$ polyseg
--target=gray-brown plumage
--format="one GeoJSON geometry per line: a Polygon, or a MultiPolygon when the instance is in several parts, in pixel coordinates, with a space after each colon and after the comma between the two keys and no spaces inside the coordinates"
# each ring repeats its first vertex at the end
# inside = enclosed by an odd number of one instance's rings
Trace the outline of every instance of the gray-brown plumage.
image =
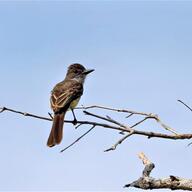
{"type": "Polygon", "coordinates": [[[80,64],[71,64],[68,69],[67,74],[64,80],[56,85],[53,89],[51,95],[50,101],[52,110],[53,110],[54,114],[53,123],[52,127],[47,143],[48,146],[51,147],[61,142],[63,135],[63,129],[65,113],[66,113],[68,109],[74,109],[78,103],[78,102],[80,98],[83,93],[83,85],[85,78],[87,74],[93,71],[94,70],[87,70],[80,64]]]}

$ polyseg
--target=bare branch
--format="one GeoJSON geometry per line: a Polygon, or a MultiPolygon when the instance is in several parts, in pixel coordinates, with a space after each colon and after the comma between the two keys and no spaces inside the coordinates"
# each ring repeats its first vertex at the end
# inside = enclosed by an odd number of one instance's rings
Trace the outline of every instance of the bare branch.
{"type": "Polygon", "coordinates": [[[65,151],[69,148],[73,146],[73,145],[79,141],[84,137],[91,131],[93,130],[95,126],[92,126],[91,128],[78,138],[72,143],[60,151],[61,153],[65,151]]]}
{"type": "MultiPolygon", "coordinates": [[[[172,133],[176,134],[176,133],[173,129],[168,126],[167,126],[160,120],[158,116],[151,113],[146,113],[133,111],[129,110],[119,109],[115,109],[101,106],[93,105],[94,106],[84,107],[80,107],[76,109],[84,109],[94,108],[99,108],[104,109],[111,110],[119,112],[124,112],[134,114],[143,115],[156,120],[158,122],[167,130],[171,131],[172,133]]],[[[52,121],[52,115],[51,117],[49,113],[49,115],[51,118],[35,115],[27,112],[23,112],[16,110],[5,107],[1,107],[0,109],[0,113],[4,112],[5,111],[9,111],[11,112],[20,114],[26,116],[40,119],[45,120],[52,121]]],[[[107,118],[100,117],[94,116],[96,117],[108,121],[110,120],[107,118]]],[[[93,115],[95,114],[90,114],[92,113],[86,111],[87,112],[83,112],[89,115],[95,116],[93,115]]],[[[73,123],[73,121],[65,120],[66,123],[73,123]]],[[[84,122],[83,124],[93,124],[91,123],[86,123],[84,122]]]]}
{"type": "Polygon", "coordinates": [[[168,178],[156,179],[150,176],[151,171],[155,168],[155,165],[143,154],[145,153],[140,153],[139,156],[145,166],[144,170],[143,171],[142,177],[141,177],[137,180],[129,184],[127,184],[123,187],[133,187],[147,190],[150,189],[164,189],[179,190],[183,190],[192,191],[192,179],[187,179],[171,175],[168,178]]]}
{"type": "MultiPolygon", "coordinates": [[[[149,138],[159,138],[177,140],[190,139],[192,138],[192,134],[178,134],[176,135],[164,134],[156,132],[141,131],[134,129],[134,131],[133,135],[138,135],[145,136],[149,138]]],[[[111,129],[118,131],[130,133],[131,129],[132,130],[131,128],[127,126],[125,127],[112,125],[110,124],[102,123],[91,121],[77,121],[77,124],[82,124],[95,126],[104,128],[111,129]]],[[[1,111],[0,112],[8,111],[26,116],[27,116],[44,120],[51,121],[52,121],[52,119],[47,117],[40,116],[29,113],[23,112],[16,110],[4,107],[2,108],[0,108],[1,111]]],[[[73,124],[73,121],[67,120],[66,120],[63,122],[73,124]]],[[[96,118],[100,118],[100,116],[96,115],[95,116],[96,118]]],[[[109,122],[109,120],[108,118],[104,119],[109,122]]]]}

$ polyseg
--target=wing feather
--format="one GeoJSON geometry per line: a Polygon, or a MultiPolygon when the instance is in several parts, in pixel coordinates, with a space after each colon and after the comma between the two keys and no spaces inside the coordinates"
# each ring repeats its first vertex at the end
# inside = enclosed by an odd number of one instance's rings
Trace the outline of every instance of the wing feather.
{"type": "Polygon", "coordinates": [[[54,112],[62,112],[63,110],[67,110],[69,107],[71,102],[80,97],[83,93],[83,88],[82,84],[76,81],[70,80],[64,80],[56,85],[52,91],[50,100],[51,106],[54,112]]]}

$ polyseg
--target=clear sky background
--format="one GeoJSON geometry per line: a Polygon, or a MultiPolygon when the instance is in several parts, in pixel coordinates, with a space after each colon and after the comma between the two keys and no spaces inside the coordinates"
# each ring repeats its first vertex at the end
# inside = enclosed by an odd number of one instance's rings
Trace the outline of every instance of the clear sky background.
{"type": "MultiPolygon", "coordinates": [[[[182,133],[192,132],[192,113],[176,100],[181,99],[192,106],[191,74],[192,68],[192,2],[188,1],[165,2],[139,1],[80,1],[76,2],[70,1],[47,2],[43,1],[26,2],[0,1],[0,83],[1,87],[0,100],[0,105],[9,107],[19,110],[46,116],[50,109],[49,102],[50,92],[53,86],[64,78],[68,65],[75,62],[83,63],[87,68],[94,68],[95,72],[90,75],[86,81],[84,94],[78,105],[90,105],[95,104],[119,108],[124,108],[146,112],[152,112],[158,114],[164,122],[182,133]]],[[[192,147],[186,147],[190,141],[177,141],[158,139],[149,139],[139,136],[134,136],[118,147],[116,151],[106,153],[102,152],[117,141],[121,136],[116,131],[97,128],[88,135],[76,145],[64,153],[58,152],[90,127],[82,126],[77,130],[70,124],[65,124],[63,141],[61,145],[51,149],[45,146],[51,126],[51,122],[20,116],[16,114],[5,112],[0,115],[0,125],[1,129],[0,140],[0,190],[64,190],[114,190],[123,191],[123,185],[132,181],[140,176],[144,167],[136,155],[142,151],[157,165],[152,173],[153,177],[163,177],[171,174],[191,178],[192,147]]],[[[129,124],[135,119],[126,120],[124,115],[97,110],[91,110],[100,114],[109,115],[115,119],[129,124]]],[[[137,129],[167,132],[163,131],[155,122],[151,121],[142,125],[137,129]]],[[[84,115],[80,110],[75,113],[80,121],[93,119],[84,115]]],[[[65,118],[72,119],[72,115],[70,111],[65,118]]],[[[131,191],[141,191],[136,189],[127,189],[131,191]]]]}

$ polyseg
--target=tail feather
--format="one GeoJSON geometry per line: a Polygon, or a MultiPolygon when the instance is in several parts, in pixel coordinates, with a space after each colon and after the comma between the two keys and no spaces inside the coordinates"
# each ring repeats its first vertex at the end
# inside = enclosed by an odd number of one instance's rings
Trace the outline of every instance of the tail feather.
{"type": "Polygon", "coordinates": [[[52,128],[47,142],[47,146],[51,147],[55,146],[55,145],[60,143],[62,139],[63,135],[63,131],[64,119],[65,113],[60,113],[62,114],[56,114],[54,115],[52,128]]]}

